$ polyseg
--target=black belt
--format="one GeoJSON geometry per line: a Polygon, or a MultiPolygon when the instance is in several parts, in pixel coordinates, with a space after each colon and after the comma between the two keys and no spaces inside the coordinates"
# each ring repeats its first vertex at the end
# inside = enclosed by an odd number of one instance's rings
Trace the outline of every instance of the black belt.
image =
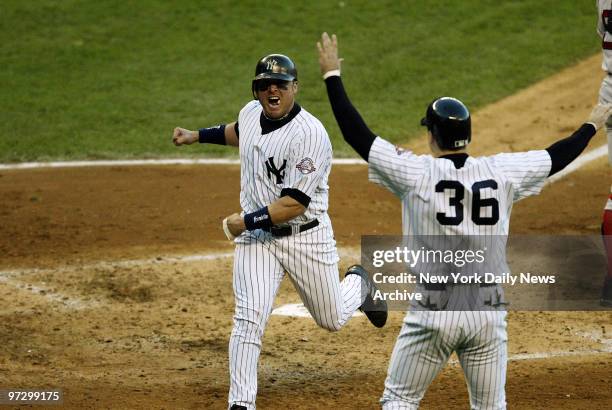
{"type": "MultiPolygon", "coordinates": [[[[263,230],[270,232],[273,236],[278,237],[283,237],[292,235],[293,231],[292,226],[288,225],[282,226],[273,226],[270,228],[264,228],[263,230]]],[[[301,233],[313,228],[319,225],[319,220],[315,219],[307,223],[303,224],[298,227],[298,232],[301,233]]]]}
{"type": "MultiPolygon", "coordinates": [[[[447,284],[443,283],[424,283],[422,284],[425,289],[429,291],[442,291],[446,290],[447,284]]],[[[498,285],[495,283],[480,283],[479,286],[482,287],[492,287],[498,285]]],[[[460,284],[457,286],[466,286],[461,284],[460,284]]]]}

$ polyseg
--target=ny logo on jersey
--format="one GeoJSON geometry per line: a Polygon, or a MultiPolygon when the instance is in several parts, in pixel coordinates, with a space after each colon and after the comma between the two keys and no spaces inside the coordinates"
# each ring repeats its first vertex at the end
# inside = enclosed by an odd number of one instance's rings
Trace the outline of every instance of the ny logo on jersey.
{"type": "Polygon", "coordinates": [[[276,184],[282,184],[285,176],[285,171],[287,160],[283,160],[282,166],[279,168],[275,165],[273,157],[269,157],[265,164],[268,178],[272,178],[271,173],[276,177],[276,184]]]}

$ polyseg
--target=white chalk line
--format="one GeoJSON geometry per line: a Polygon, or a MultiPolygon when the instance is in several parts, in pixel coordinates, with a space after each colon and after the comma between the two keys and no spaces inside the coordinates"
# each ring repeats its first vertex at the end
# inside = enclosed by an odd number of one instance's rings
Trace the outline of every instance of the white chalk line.
{"type": "Polygon", "coordinates": [[[97,307],[101,305],[99,300],[87,300],[73,297],[69,297],[61,293],[52,291],[48,288],[25,283],[6,276],[0,276],[0,283],[4,283],[20,290],[32,293],[54,304],[58,304],[62,307],[72,310],[79,310],[97,307]]]}
{"type": "MultiPolygon", "coordinates": [[[[592,350],[559,351],[553,352],[524,353],[509,355],[507,361],[510,362],[518,361],[541,360],[554,358],[571,357],[601,355],[611,355],[612,350],[603,349],[601,350],[592,350]]],[[[457,359],[451,359],[448,363],[455,365],[460,363],[457,359]]]]}
{"type": "MultiPolygon", "coordinates": [[[[146,166],[169,165],[240,165],[239,159],[225,158],[163,158],[161,159],[108,160],[35,162],[17,163],[0,164],[0,170],[14,170],[48,168],[96,167],[127,166],[146,166]]],[[[597,148],[582,155],[573,162],[567,168],[548,179],[547,183],[555,182],[585,165],[606,155],[609,147],[605,144],[597,148]]],[[[332,165],[366,165],[365,160],[358,158],[339,158],[332,161],[332,165]]]]}
{"type": "Polygon", "coordinates": [[[99,261],[92,264],[80,265],[67,265],[51,268],[43,268],[17,269],[4,271],[0,271],[0,282],[8,285],[20,290],[32,293],[49,301],[68,309],[80,310],[90,308],[102,307],[103,303],[98,300],[87,300],[70,296],[54,291],[48,287],[33,284],[19,280],[18,277],[35,274],[58,274],[72,272],[76,270],[83,271],[99,269],[129,268],[139,266],[145,266],[206,261],[232,257],[234,253],[218,253],[214,254],[200,254],[184,256],[159,257],[151,259],[121,260],[117,261],[99,261]]]}
{"type": "MultiPolygon", "coordinates": [[[[301,303],[293,303],[289,304],[282,305],[274,309],[271,314],[273,315],[282,316],[301,318],[312,318],[306,307],[301,303]]],[[[364,316],[364,314],[358,311],[353,313],[352,317],[364,316]]]]}
{"type": "MultiPolygon", "coordinates": [[[[181,158],[168,158],[166,159],[146,159],[124,160],[102,160],[80,161],[62,161],[13,163],[0,164],[0,170],[18,170],[29,169],[52,168],[94,167],[133,166],[183,165],[240,165],[239,159],[223,158],[201,158],[197,159],[181,158]]],[[[353,158],[332,159],[332,165],[365,165],[366,163],[363,159],[353,158]]]]}
{"type": "Polygon", "coordinates": [[[62,265],[51,268],[29,268],[0,271],[0,277],[7,276],[13,277],[31,274],[52,273],[62,273],[74,271],[75,269],[84,270],[111,268],[127,268],[139,266],[158,265],[177,263],[186,263],[213,260],[233,257],[234,253],[229,253],[198,254],[182,256],[168,256],[145,259],[104,261],[100,261],[90,264],[84,264],[62,265]]]}
{"type": "MultiPolygon", "coordinates": [[[[181,165],[240,165],[239,159],[225,158],[201,158],[197,159],[181,158],[163,158],[161,159],[110,160],[72,161],[30,162],[20,163],[14,163],[0,164],[0,170],[18,170],[23,169],[56,168],[91,167],[132,166],[181,165]]],[[[608,148],[605,144],[587,153],[582,155],[566,168],[562,171],[547,180],[548,184],[560,179],[590,162],[606,155],[608,148]]],[[[365,160],[358,158],[339,158],[332,161],[332,165],[366,165],[365,160]]]]}
{"type": "Polygon", "coordinates": [[[607,143],[597,148],[584,154],[579,157],[564,169],[558,173],[547,179],[546,183],[548,184],[553,183],[559,180],[572,173],[591,162],[596,160],[608,154],[608,148],[607,143]]]}

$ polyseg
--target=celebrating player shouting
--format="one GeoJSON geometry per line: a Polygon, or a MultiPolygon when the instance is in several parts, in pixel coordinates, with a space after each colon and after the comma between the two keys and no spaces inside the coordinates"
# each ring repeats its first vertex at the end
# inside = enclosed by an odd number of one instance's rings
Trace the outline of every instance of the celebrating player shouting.
{"type": "Polygon", "coordinates": [[[254,409],[257,389],[257,367],[263,332],[272,309],[275,296],[285,272],[289,275],[304,304],[319,326],[332,331],[340,330],[359,307],[376,327],[382,327],[388,318],[385,301],[374,302],[371,296],[376,290],[367,273],[358,264],[349,269],[343,281],[339,281],[337,264],[338,258],[331,222],[328,213],[328,176],[331,168],[332,150],[327,132],[319,121],[294,101],[298,90],[297,71],[291,59],[281,54],[271,54],[258,61],[252,85],[253,101],[246,104],[239,114],[237,122],[194,131],[178,128],[174,130],[173,141],[177,146],[197,142],[239,146],[241,170],[240,212],[225,218],[223,226],[226,235],[236,243],[233,278],[235,301],[234,325],[229,345],[230,377],[229,405],[231,409],[254,409]]]}
{"type": "MultiPolygon", "coordinates": [[[[469,242],[476,236],[503,236],[509,233],[509,220],[513,202],[539,193],[547,177],[563,169],[581,153],[612,111],[612,105],[597,105],[586,122],[573,135],[542,150],[474,158],[468,155],[466,149],[471,140],[471,118],[467,107],[459,100],[449,97],[438,98],[429,105],[422,123],[429,130],[429,145],[433,155],[416,155],[410,151],[400,149],[374,134],[367,126],[346,95],[340,76],[340,62],[337,51],[337,39],[324,33],[318,46],[320,66],[334,114],[345,139],[369,164],[369,176],[371,180],[384,186],[402,199],[403,235],[465,235],[469,242]]],[[[472,285],[423,284],[421,291],[427,304],[416,304],[406,316],[392,355],[381,401],[384,409],[416,409],[429,385],[453,352],[457,353],[467,380],[472,409],[506,409],[505,388],[507,353],[506,315],[502,289],[496,284],[472,285]],[[448,310],[438,301],[460,298],[465,295],[475,296],[476,307],[468,311],[448,310]]]]}

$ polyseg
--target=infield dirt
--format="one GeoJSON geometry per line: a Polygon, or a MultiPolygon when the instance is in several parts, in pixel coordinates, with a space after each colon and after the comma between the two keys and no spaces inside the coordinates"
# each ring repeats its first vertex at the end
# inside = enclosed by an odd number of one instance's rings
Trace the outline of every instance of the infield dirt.
{"type": "MultiPolygon", "coordinates": [[[[239,166],[160,166],[18,170],[0,171],[0,388],[63,388],[65,396],[63,408],[170,409],[225,408],[228,385],[227,345],[232,324],[233,298],[231,285],[232,247],[223,237],[221,219],[239,208],[239,166]],[[213,259],[184,259],[190,255],[218,255],[213,259]]],[[[339,333],[327,333],[308,319],[273,316],[266,330],[260,364],[258,407],[264,409],[377,408],[390,354],[403,318],[402,312],[393,312],[384,330],[373,329],[364,317],[355,318],[339,333]]],[[[602,312],[512,312],[509,316],[509,361],[507,391],[509,409],[573,409],[612,408],[612,311],[602,312]]],[[[573,130],[585,120],[596,99],[601,75],[599,54],[524,91],[475,113],[472,155],[542,148],[573,130]]],[[[612,179],[606,158],[600,159],[544,189],[543,195],[516,203],[511,226],[511,233],[566,234],[598,234],[602,210],[612,179]]],[[[400,234],[401,228],[399,200],[368,182],[366,166],[335,166],[331,175],[330,213],[341,252],[341,270],[357,260],[361,234],[400,234]]],[[[422,409],[468,408],[467,392],[460,367],[452,362],[431,386],[423,402],[422,409]]],[[[289,281],[284,281],[275,304],[300,302],[289,281]]],[[[409,144],[416,152],[426,152],[424,140],[409,144]]],[[[589,147],[601,146],[605,140],[600,132],[589,147]]]]}

